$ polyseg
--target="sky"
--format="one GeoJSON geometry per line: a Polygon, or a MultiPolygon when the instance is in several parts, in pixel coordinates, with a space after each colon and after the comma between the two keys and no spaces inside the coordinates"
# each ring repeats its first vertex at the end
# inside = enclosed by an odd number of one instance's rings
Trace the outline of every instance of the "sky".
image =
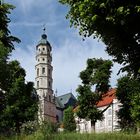
{"type": "MultiPolygon", "coordinates": [[[[35,68],[36,61],[35,58],[36,51],[35,49],[37,44],[41,38],[43,31],[43,25],[46,24],[46,30],[47,38],[50,43],[52,47],[52,51],[53,63],[52,61],[53,69],[53,90],[56,91],[57,89],[57,96],[67,93],[72,92],[77,97],[76,89],[81,82],[79,77],[79,73],[86,68],[86,62],[88,58],[95,58],[112,59],[105,51],[105,46],[102,42],[97,39],[93,39],[92,37],[86,38],[84,42],[79,34],[78,30],[74,28],[75,27],[70,28],[70,23],[65,17],[68,11],[68,7],[59,3],[58,0],[12,0],[14,1],[9,0],[5,0],[5,2],[8,2],[17,7],[13,10],[12,10],[10,15],[11,23],[10,22],[9,27],[11,34],[17,37],[21,40],[21,44],[15,44],[15,49],[12,54],[11,59],[12,60],[16,59],[20,62],[22,67],[26,70],[26,81],[35,81],[35,75],[36,77],[35,68]]],[[[116,63],[112,69],[112,73],[110,81],[111,86],[114,87],[116,86],[116,80],[120,77],[117,73],[121,66],[116,63]]]]}

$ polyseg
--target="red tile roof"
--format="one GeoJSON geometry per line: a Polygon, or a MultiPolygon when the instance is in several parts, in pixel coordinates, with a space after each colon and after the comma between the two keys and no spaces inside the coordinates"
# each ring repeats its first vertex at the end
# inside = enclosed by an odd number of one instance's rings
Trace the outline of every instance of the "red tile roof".
{"type": "MultiPolygon", "coordinates": [[[[117,89],[113,88],[111,89],[105,94],[103,96],[102,100],[98,102],[100,103],[97,104],[97,107],[100,107],[108,105],[112,103],[113,99],[115,99],[116,98],[115,93],[116,95],[116,90],[117,89]]],[[[78,111],[79,107],[79,105],[73,109],[73,111],[74,113],[78,111]]]]}
{"type": "Polygon", "coordinates": [[[102,100],[98,102],[100,103],[97,104],[97,107],[100,107],[108,105],[112,103],[113,99],[117,98],[116,97],[115,95],[116,93],[116,89],[110,89],[105,95],[104,93],[102,100]]]}

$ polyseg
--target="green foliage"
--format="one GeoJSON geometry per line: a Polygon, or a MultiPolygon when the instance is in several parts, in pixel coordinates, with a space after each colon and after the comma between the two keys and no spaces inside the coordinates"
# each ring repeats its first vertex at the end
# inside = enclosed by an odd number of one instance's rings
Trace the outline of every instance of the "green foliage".
{"type": "Polygon", "coordinates": [[[3,45],[3,46],[6,50],[7,54],[4,55],[7,57],[9,52],[10,54],[14,48],[14,46],[13,42],[19,42],[21,41],[17,38],[13,36],[12,37],[8,28],[7,29],[8,25],[9,21],[10,23],[10,19],[8,18],[8,14],[12,13],[10,11],[15,8],[13,7],[15,6],[5,3],[1,5],[0,6],[0,22],[1,20],[0,29],[0,46],[3,45]]]}
{"type": "Polygon", "coordinates": [[[123,131],[131,131],[136,129],[136,125],[140,123],[139,119],[140,117],[140,109],[139,111],[140,105],[139,99],[140,95],[140,81],[131,77],[127,76],[123,77],[118,80],[118,86],[116,95],[118,99],[122,104],[120,109],[118,113],[118,116],[120,120],[119,122],[120,126],[123,131]]]}
{"type": "Polygon", "coordinates": [[[135,87],[133,87],[133,93],[131,101],[132,108],[131,109],[131,115],[133,119],[134,120],[137,127],[137,132],[139,132],[140,130],[140,81],[139,80],[135,80],[135,87]]]}
{"type": "Polygon", "coordinates": [[[21,134],[26,134],[27,135],[35,133],[38,129],[39,128],[39,124],[37,120],[33,121],[30,121],[23,123],[20,130],[21,130],[21,134]]]}
{"type": "Polygon", "coordinates": [[[76,122],[75,122],[73,108],[72,107],[68,107],[68,108],[64,110],[64,119],[63,117],[64,131],[66,131],[71,132],[76,130],[76,122]]]}
{"type": "Polygon", "coordinates": [[[102,95],[107,92],[110,86],[109,84],[109,80],[111,73],[112,62],[109,60],[95,59],[88,59],[87,62],[87,66],[85,70],[80,73],[80,77],[82,81],[82,85],[79,85],[78,90],[77,88],[78,95],[79,93],[78,97],[79,111],[78,109],[77,115],[81,118],[91,119],[93,125],[95,125],[95,122],[98,120],[102,120],[103,118],[103,111],[100,111],[97,107],[98,102],[102,99],[102,95]],[[93,91],[93,87],[95,87],[95,91],[93,91]]]}
{"type": "MultiPolygon", "coordinates": [[[[139,134],[140,130],[140,89],[139,90],[137,94],[135,92],[135,96],[134,94],[133,99],[131,103],[132,106],[131,111],[131,115],[133,119],[134,120],[137,127],[137,131],[139,134]]],[[[140,88],[140,84],[139,87],[140,88]]]]}
{"type": "Polygon", "coordinates": [[[7,80],[7,75],[8,71],[7,64],[7,59],[10,54],[14,48],[14,44],[12,43],[16,42],[20,42],[21,41],[17,38],[11,35],[9,30],[8,28],[8,24],[10,21],[9,17],[8,19],[8,14],[10,14],[10,11],[15,7],[13,6],[5,3],[0,5],[0,87],[2,90],[6,90],[7,80]]]}
{"type": "Polygon", "coordinates": [[[136,77],[140,75],[138,71],[140,67],[140,27],[139,28],[140,22],[140,1],[132,0],[78,0],[58,0],[63,4],[69,6],[69,11],[66,17],[70,19],[71,26],[73,26],[77,28],[79,28],[80,35],[85,36],[83,37],[90,36],[91,36],[99,38],[107,45],[106,50],[108,54],[114,57],[114,61],[124,65],[123,69],[120,70],[124,71],[128,71],[131,75],[132,74],[136,77]]]}
{"type": "Polygon", "coordinates": [[[8,28],[8,24],[10,21],[9,17],[8,19],[8,14],[10,14],[10,11],[15,7],[13,6],[5,3],[1,3],[3,4],[0,4],[0,133],[10,134],[14,132],[20,132],[20,128],[23,123],[34,120],[38,109],[38,98],[33,87],[33,83],[31,82],[25,83],[25,75],[26,77],[25,71],[20,65],[18,61],[14,61],[8,62],[8,59],[11,53],[14,48],[14,42],[19,42],[21,41],[17,38],[11,35],[9,30],[8,28]]]}
{"type": "Polygon", "coordinates": [[[10,81],[7,84],[7,91],[5,91],[5,98],[4,107],[2,113],[0,117],[0,125],[3,131],[7,130],[11,131],[11,127],[13,130],[14,128],[16,132],[20,132],[20,128],[22,124],[28,121],[32,121],[34,120],[36,115],[37,115],[38,106],[37,102],[38,100],[37,96],[33,87],[33,83],[31,82],[27,82],[29,83],[25,84],[25,73],[24,69],[20,67],[19,63],[17,61],[13,61],[7,66],[11,66],[9,68],[9,74],[10,76],[8,80],[10,81]]]}
{"type": "Polygon", "coordinates": [[[8,29],[8,24],[10,21],[9,17],[8,19],[8,14],[10,14],[10,10],[14,8],[13,6],[5,3],[0,5],[0,115],[0,130],[2,130],[4,125],[8,128],[11,129],[9,126],[6,126],[7,122],[2,118],[6,118],[3,116],[6,106],[7,100],[6,98],[8,89],[8,85],[12,83],[7,82],[10,77],[8,65],[9,65],[7,61],[8,57],[14,48],[14,47],[13,43],[19,41],[20,40],[15,37],[11,36],[10,31],[8,29]]]}
{"type": "Polygon", "coordinates": [[[57,131],[58,127],[56,123],[53,123],[49,121],[46,121],[42,122],[42,123],[40,127],[40,130],[43,135],[44,139],[51,139],[53,135],[57,133],[57,131]]]}

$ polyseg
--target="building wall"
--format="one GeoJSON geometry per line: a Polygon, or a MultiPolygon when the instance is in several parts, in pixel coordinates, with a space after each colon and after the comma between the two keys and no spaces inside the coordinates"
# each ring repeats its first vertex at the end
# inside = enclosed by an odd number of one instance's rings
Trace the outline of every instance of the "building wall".
{"type": "MultiPolygon", "coordinates": [[[[56,122],[56,108],[55,104],[53,100],[53,97],[50,101],[50,99],[45,99],[44,102],[44,110],[45,120],[51,121],[52,122],[56,122]]],[[[52,97],[51,95],[50,97],[52,97]]]]}
{"type": "Polygon", "coordinates": [[[56,121],[61,122],[63,121],[63,110],[62,110],[58,108],[56,108],[57,119],[59,119],[56,121]]]}
{"type": "MultiPolygon", "coordinates": [[[[118,125],[117,120],[118,122],[117,113],[118,109],[119,111],[119,107],[120,103],[116,100],[118,99],[114,99],[112,104],[110,106],[104,113],[104,119],[101,121],[97,121],[96,125],[95,126],[96,132],[108,132],[117,131],[118,125]]],[[[104,106],[99,108],[100,110],[104,110],[107,106],[104,106]]]]}
{"type": "Polygon", "coordinates": [[[76,131],[82,133],[88,133],[86,132],[90,133],[91,131],[91,122],[89,119],[88,121],[84,119],[81,119],[76,116],[75,115],[76,127],[76,131]]]}
{"type": "Polygon", "coordinates": [[[56,107],[53,93],[52,86],[53,81],[52,76],[53,66],[52,68],[51,61],[52,63],[51,47],[47,41],[47,36],[43,34],[40,42],[36,47],[36,61],[37,63],[35,67],[36,73],[35,84],[37,93],[39,96],[39,110],[38,114],[40,122],[41,121],[48,120],[54,122],[56,122],[56,107]]]}
{"type": "MultiPolygon", "coordinates": [[[[119,106],[121,105],[118,101],[117,99],[114,99],[112,104],[110,106],[104,113],[104,119],[101,121],[97,121],[95,125],[95,132],[109,132],[116,131],[120,130],[118,128],[118,124],[117,120],[118,122],[117,111],[119,110],[119,106]]],[[[75,118],[77,125],[77,131],[82,132],[80,133],[85,132],[90,132],[88,133],[92,132],[91,121],[86,121],[85,119],[81,119],[77,117],[75,117],[75,118]]],[[[102,110],[106,108],[108,106],[102,106],[104,107],[99,107],[100,110],[102,110]]]]}

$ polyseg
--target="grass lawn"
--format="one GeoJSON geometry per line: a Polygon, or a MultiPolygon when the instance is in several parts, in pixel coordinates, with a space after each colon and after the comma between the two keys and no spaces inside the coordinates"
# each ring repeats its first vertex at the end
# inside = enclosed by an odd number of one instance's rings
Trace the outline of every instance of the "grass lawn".
{"type": "Polygon", "coordinates": [[[140,135],[138,134],[134,135],[130,134],[116,133],[107,133],[103,134],[105,133],[95,134],[87,134],[71,133],[62,133],[58,134],[46,135],[46,136],[41,133],[42,132],[39,132],[35,133],[31,135],[24,135],[9,137],[4,137],[0,136],[0,140],[140,140],[140,135]]]}

